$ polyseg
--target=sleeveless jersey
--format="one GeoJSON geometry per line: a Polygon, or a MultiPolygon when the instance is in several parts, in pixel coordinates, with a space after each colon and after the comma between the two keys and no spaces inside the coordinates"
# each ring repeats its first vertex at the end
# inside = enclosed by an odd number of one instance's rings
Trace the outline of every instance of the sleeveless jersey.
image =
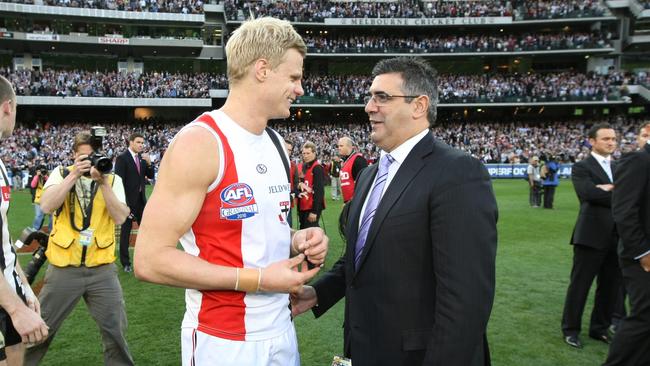
{"type": "MultiPolygon", "coordinates": [[[[209,188],[200,211],[190,230],[180,238],[185,251],[211,263],[232,267],[263,268],[274,262],[290,258],[290,229],[287,223],[287,216],[290,206],[290,186],[281,156],[265,130],[260,136],[248,132],[220,111],[213,111],[202,115],[187,126],[198,126],[209,130],[219,143],[219,171],[216,179],[209,188]]],[[[214,291],[187,289],[186,294],[186,311],[182,328],[193,328],[213,336],[233,340],[263,340],[278,336],[291,326],[288,295],[275,293],[248,293],[233,291],[214,291]]]]}
{"type": "Polygon", "coordinates": [[[0,269],[4,275],[4,279],[15,292],[24,300],[25,294],[22,287],[22,283],[15,269],[16,259],[16,253],[11,243],[10,238],[7,215],[9,208],[11,194],[10,190],[11,183],[8,178],[4,164],[0,160],[0,225],[1,229],[0,234],[0,238],[2,246],[2,250],[0,253],[0,269]]]}

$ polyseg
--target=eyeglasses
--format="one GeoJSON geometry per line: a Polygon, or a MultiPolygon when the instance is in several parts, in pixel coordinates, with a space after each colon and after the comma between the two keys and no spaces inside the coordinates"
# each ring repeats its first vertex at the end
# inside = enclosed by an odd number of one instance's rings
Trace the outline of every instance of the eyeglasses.
{"type": "Polygon", "coordinates": [[[392,95],[385,93],[381,92],[379,93],[371,94],[367,94],[364,98],[364,103],[367,104],[370,102],[371,98],[375,104],[379,106],[385,105],[389,102],[394,98],[416,98],[420,95],[392,95]]]}

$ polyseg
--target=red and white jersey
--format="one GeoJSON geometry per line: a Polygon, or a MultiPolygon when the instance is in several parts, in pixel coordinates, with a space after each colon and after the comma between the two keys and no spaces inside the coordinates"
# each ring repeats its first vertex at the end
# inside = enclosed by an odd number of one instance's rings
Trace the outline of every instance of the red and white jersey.
{"type": "MultiPolygon", "coordinates": [[[[204,127],[219,141],[219,170],[217,178],[209,187],[199,214],[190,230],[181,237],[181,243],[185,251],[211,263],[232,267],[263,268],[274,262],[290,258],[290,229],[286,220],[290,205],[290,188],[282,158],[265,130],[260,136],[248,132],[221,111],[214,111],[204,114],[188,125],[204,127]]],[[[233,340],[265,340],[284,333],[291,324],[288,295],[275,293],[248,293],[232,291],[202,291],[187,289],[186,294],[186,311],[182,327],[195,329],[213,336],[233,340]]]]}
{"type": "Polygon", "coordinates": [[[9,208],[11,195],[10,190],[11,183],[9,180],[4,164],[0,160],[0,239],[2,247],[0,254],[0,269],[3,273],[4,279],[9,285],[20,297],[24,298],[24,291],[22,287],[22,283],[15,269],[16,259],[16,253],[11,243],[9,234],[7,213],[9,208]]]}

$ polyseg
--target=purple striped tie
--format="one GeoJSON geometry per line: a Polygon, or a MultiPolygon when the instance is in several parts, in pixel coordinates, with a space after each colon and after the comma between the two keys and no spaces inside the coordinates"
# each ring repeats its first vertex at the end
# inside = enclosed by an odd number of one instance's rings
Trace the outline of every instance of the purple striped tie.
{"type": "Polygon", "coordinates": [[[370,226],[372,222],[378,205],[382,195],[387,178],[389,167],[394,162],[394,158],[387,153],[381,160],[376,179],[368,200],[366,206],[361,223],[355,247],[355,268],[358,267],[359,260],[363,251],[370,226]]]}

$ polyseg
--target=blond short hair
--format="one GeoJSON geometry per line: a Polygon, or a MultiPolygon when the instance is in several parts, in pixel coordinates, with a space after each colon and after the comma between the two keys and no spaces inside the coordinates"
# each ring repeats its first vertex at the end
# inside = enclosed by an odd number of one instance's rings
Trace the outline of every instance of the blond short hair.
{"type": "Polygon", "coordinates": [[[303,144],[302,149],[309,149],[313,151],[311,152],[317,153],[317,148],[316,144],[310,141],[307,141],[303,144]]]}
{"type": "Polygon", "coordinates": [[[303,40],[288,21],[267,17],[245,21],[232,35],[226,45],[227,67],[228,79],[230,83],[235,83],[243,78],[251,64],[262,58],[268,60],[273,69],[281,63],[286,52],[290,49],[296,49],[304,58],[307,49],[303,40]]]}

